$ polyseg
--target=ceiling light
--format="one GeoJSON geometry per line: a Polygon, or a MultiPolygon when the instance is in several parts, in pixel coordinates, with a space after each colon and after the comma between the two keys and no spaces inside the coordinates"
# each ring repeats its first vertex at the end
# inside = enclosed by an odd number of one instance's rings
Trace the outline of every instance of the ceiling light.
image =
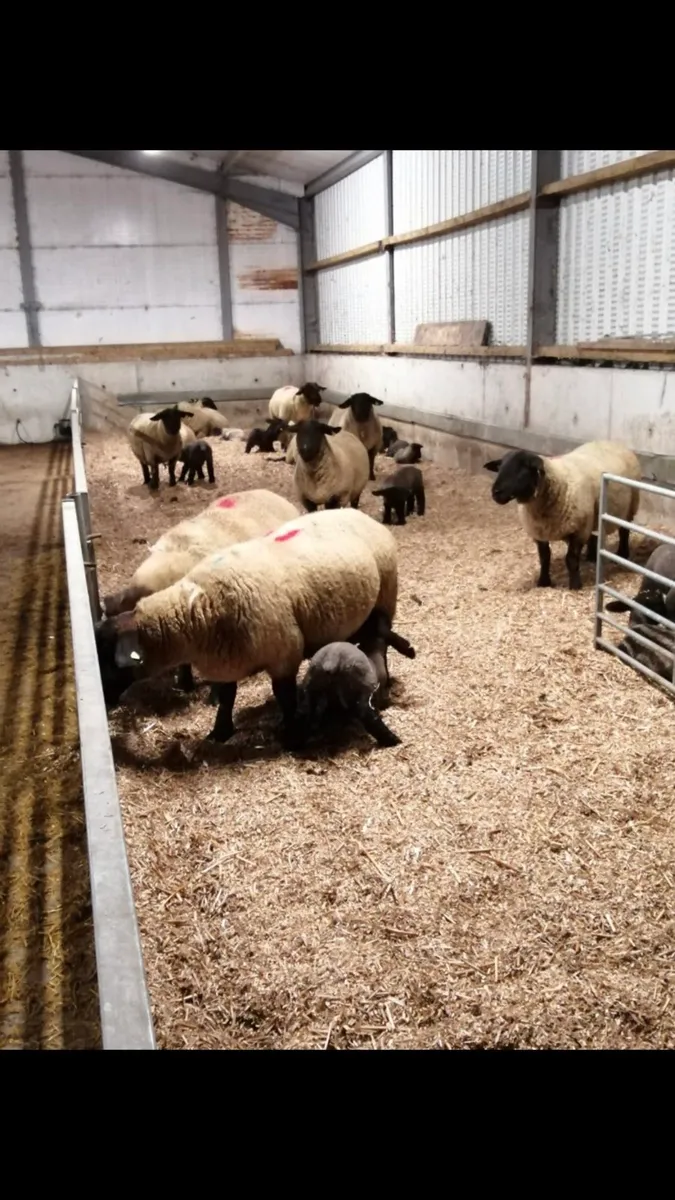
{"type": "Polygon", "coordinates": [[[162,153],[162,151],[160,150],[144,150],[143,153],[150,155],[158,155],[162,153]]]}

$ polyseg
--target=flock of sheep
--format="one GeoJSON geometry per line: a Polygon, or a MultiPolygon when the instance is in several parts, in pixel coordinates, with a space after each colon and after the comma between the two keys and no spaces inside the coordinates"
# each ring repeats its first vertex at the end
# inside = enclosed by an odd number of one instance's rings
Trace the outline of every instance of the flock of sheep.
{"type": "MultiPolygon", "coordinates": [[[[397,542],[386,526],[394,510],[401,524],[416,505],[419,516],[425,512],[423,473],[411,464],[420,459],[422,446],[398,440],[394,429],[383,428],[373,409],[382,402],[364,392],[351,396],[328,422],[317,420],[323,388],[311,383],[278,389],[270,400],[267,427],[248,434],[246,449],[272,450],[277,439],[294,469],[295,488],[305,513],[271,490],[251,489],[218,498],[203,512],[174,526],[159,539],[124,589],[103,599],[104,617],[96,629],[104,696],[112,707],[135,680],[178,668],[179,687],[194,689],[193,666],[209,682],[218,710],[210,738],[223,743],[235,733],[232,717],[238,682],[266,670],[283,715],[283,744],[295,749],[336,710],[357,716],[382,746],[400,742],[379,715],[389,702],[388,647],[413,659],[413,646],[393,630],[398,591],[397,542]],[[383,524],[357,510],[361,495],[374,470],[375,456],[387,442],[389,456],[402,465],[376,490],[384,505],[383,524]],[[296,681],[302,659],[311,659],[300,689],[296,681]]],[[[217,434],[229,439],[236,435],[209,399],[134,417],[128,437],[149,488],[158,488],[160,464],[168,466],[169,486],[176,486],[176,463],[183,461],[182,478],[203,477],[204,464],[213,483],[213,454],[205,438],[217,434]]]]}
{"type": "MultiPolygon", "coordinates": [[[[393,630],[398,591],[397,542],[388,528],[394,511],[400,524],[416,507],[420,517],[426,510],[420,446],[399,440],[394,429],[382,426],[375,410],[382,402],[364,392],[350,396],[326,421],[318,419],[324,389],[315,383],[279,388],[270,399],[266,429],[254,428],[246,438],[246,450],[272,451],[280,441],[286,461],[293,466],[295,488],[305,513],[272,491],[256,488],[218,498],[203,512],[174,526],[159,539],[124,589],[105,598],[96,632],[104,694],[108,707],[116,705],[134,680],[178,669],[179,687],[194,689],[193,666],[210,683],[218,711],[210,738],[223,743],[235,734],[232,716],[239,681],[267,671],[283,717],[283,745],[298,749],[334,709],[353,713],[382,746],[400,742],[379,715],[389,702],[388,647],[414,659],[413,646],[393,630]],[[366,482],[375,479],[375,455],[383,450],[401,466],[372,493],[383,500],[382,524],[358,510],[366,482]],[[296,676],[304,659],[311,661],[299,689],[296,676]]],[[[570,589],[581,588],[580,559],[584,545],[588,562],[596,559],[600,481],[604,472],[639,480],[642,472],[637,455],[619,443],[597,441],[552,459],[518,449],[484,466],[496,474],[491,495],[498,505],[515,499],[525,532],[536,542],[540,564],[539,587],[550,587],[551,541],[565,541],[570,589]]],[[[178,460],[183,464],[181,479],[203,478],[204,465],[214,483],[213,457],[207,436],[238,437],[208,398],[134,418],[129,429],[130,444],[151,490],[159,487],[159,466],[166,463],[172,487],[178,460]]],[[[644,583],[636,598],[646,611],[629,623],[648,633],[656,617],[675,612],[675,590],[644,583]]],[[[612,483],[607,488],[607,512],[626,521],[633,521],[639,504],[639,490],[612,483]]],[[[656,571],[675,578],[675,548],[659,547],[656,571]]],[[[629,530],[619,526],[619,556],[629,558],[629,530]]],[[[642,651],[623,642],[621,648],[638,656],[642,651]]],[[[617,601],[607,607],[615,612],[628,607],[617,601]]]]}

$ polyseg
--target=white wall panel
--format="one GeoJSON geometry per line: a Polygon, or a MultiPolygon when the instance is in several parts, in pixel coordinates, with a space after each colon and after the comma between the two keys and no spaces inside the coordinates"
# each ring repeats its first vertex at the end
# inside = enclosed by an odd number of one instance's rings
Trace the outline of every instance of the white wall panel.
{"type": "Polygon", "coordinates": [[[641,150],[562,150],[561,175],[565,178],[619,163],[649,152],[641,150]]]}
{"type": "Polygon", "coordinates": [[[320,341],[325,344],[383,343],[388,342],[388,303],[386,283],[386,262],[384,254],[377,257],[319,272],[317,281],[318,287],[320,341]]]}
{"type": "Polygon", "coordinates": [[[563,344],[595,340],[608,336],[675,337],[675,172],[669,171],[567,198],[561,204],[559,245],[557,342],[563,344]]]}
{"type": "Polygon", "coordinates": [[[436,241],[398,248],[394,257],[394,269],[396,304],[396,341],[412,343],[417,323],[464,320],[487,320],[491,322],[493,344],[524,345],[526,335],[529,224],[527,212],[454,234],[436,241]]]}
{"type": "Polygon", "coordinates": [[[531,150],[394,150],[393,156],[394,233],[399,234],[447,220],[529,190],[531,171],[531,150]]]}
{"type": "Polygon", "coordinates": [[[315,220],[317,255],[318,259],[327,258],[378,240],[386,234],[385,184],[385,156],[381,155],[343,180],[317,195],[315,201],[315,220]]]}
{"type": "Polygon", "coordinates": [[[215,251],[208,247],[142,247],[124,248],[103,248],[35,249],[33,256],[40,302],[47,308],[121,308],[134,307],[219,306],[219,286],[215,251]]]}
{"type": "Polygon", "coordinates": [[[154,341],[197,341],[220,340],[223,335],[219,309],[211,307],[191,308],[185,304],[179,307],[119,308],[90,308],[58,310],[46,309],[40,313],[40,329],[43,342],[48,346],[128,343],[154,341]]]}
{"type": "Polygon", "coordinates": [[[110,176],[77,178],[60,176],[55,178],[35,177],[29,184],[31,236],[35,248],[103,246],[113,247],[140,246],[207,246],[213,250],[215,240],[213,199],[207,195],[158,180],[136,175],[121,174],[119,178],[110,176]]]}
{"type": "Polygon", "coordinates": [[[2,150],[0,154],[0,347],[27,347],[28,339],[25,315],[21,307],[23,298],[10,172],[8,151],[2,150]]]}

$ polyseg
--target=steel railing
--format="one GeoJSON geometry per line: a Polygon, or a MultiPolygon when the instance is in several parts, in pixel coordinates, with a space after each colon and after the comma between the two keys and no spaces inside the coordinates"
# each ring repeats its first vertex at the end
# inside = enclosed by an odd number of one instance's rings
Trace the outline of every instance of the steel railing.
{"type": "Polygon", "coordinates": [[[63,501],[62,512],[84,796],[103,1049],[156,1049],[150,1004],[127,857],[121,810],[97,653],[94,625],[101,613],[95,560],[93,555],[89,500],[82,442],[82,418],[78,382],[73,383],[70,408],[73,453],[74,491],[63,501]]]}
{"type": "Polygon", "coordinates": [[[666,591],[675,586],[675,582],[636,563],[625,560],[605,548],[608,525],[636,533],[661,543],[675,546],[675,538],[634,522],[607,514],[607,483],[622,484],[641,491],[675,500],[675,489],[607,473],[602,475],[599,506],[595,601],[595,618],[594,641],[595,648],[608,652],[647,677],[675,696],[675,623],[664,616],[658,616],[631,597],[605,583],[605,564],[610,562],[661,585],[666,591]],[[673,636],[672,648],[645,637],[617,621],[604,611],[604,596],[625,602],[629,608],[670,631],[673,636]],[[666,678],[622,650],[615,644],[603,637],[603,622],[617,630],[626,638],[643,646],[654,654],[672,662],[671,679],[666,678]]]}

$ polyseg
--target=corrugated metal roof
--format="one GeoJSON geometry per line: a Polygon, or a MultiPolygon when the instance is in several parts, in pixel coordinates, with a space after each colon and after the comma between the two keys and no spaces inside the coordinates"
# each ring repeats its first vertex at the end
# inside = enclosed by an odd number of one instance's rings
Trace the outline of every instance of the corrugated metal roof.
{"type": "Polygon", "coordinates": [[[354,150],[198,150],[188,152],[217,162],[220,170],[232,175],[260,175],[278,178],[292,183],[307,184],[346,159],[354,150]]]}

